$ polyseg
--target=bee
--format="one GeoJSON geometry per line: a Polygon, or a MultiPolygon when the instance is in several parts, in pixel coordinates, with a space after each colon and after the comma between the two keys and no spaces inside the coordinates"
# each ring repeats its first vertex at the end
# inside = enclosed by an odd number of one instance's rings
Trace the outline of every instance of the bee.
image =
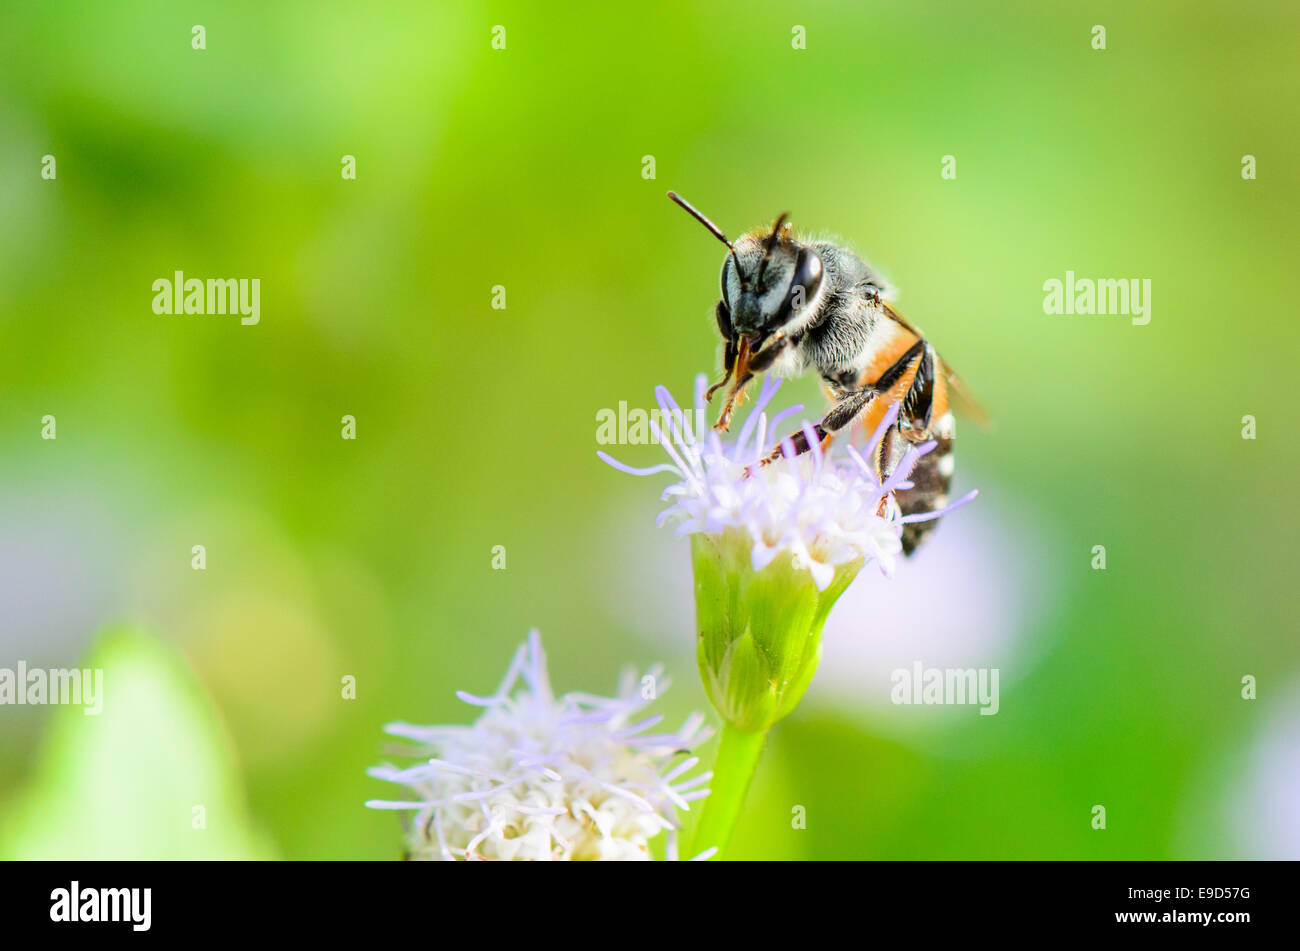
{"type": "MultiPolygon", "coordinates": [[[[870,461],[881,481],[891,474],[910,446],[933,440],[936,447],[918,460],[909,477],[912,486],[894,493],[902,515],[932,513],[945,507],[955,463],[952,452],[955,425],[950,402],[985,426],[988,418],[920,330],[908,321],[892,305],[893,288],[855,253],[831,241],[796,238],[784,212],[769,230],[756,228],[733,242],[707,217],[673,191],[667,194],[728,247],[720,274],[721,296],[715,307],[716,325],[724,341],[723,378],[708,389],[707,398],[731,382],[714,429],[725,432],[747,385],[757,373],[771,372],[783,377],[797,377],[810,370],[817,373],[831,406],[812,430],[824,449],[838,433],[859,422],[868,434],[876,432],[893,403],[901,403],[896,422],[885,431],[870,461]]],[[[903,552],[910,555],[938,519],[905,523],[902,534],[903,552]]],[[[801,430],[788,437],[798,455],[810,449],[808,437],[801,430]]],[[[761,461],[764,466],[783,455],[779,447],[761,461]]]]}

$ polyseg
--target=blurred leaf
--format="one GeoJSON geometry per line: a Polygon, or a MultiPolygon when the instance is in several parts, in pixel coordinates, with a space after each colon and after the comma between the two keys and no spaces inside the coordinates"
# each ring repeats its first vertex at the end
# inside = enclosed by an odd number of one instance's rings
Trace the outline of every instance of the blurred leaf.
{"type": "Polygon", "coordinates": [[[102,671],[102,712],[88,715],[86,706],[54,706],[49,732],[30,787],[0,821],[0,858],[13,859],[249,859],[273,857],[270,848],[250,827],[231,746],[201,685],[169,646],[131,629],[102,636],[83,667],[102,671]],[[205,828],[194,828],[197,807],[202,807],[205,828]]]}

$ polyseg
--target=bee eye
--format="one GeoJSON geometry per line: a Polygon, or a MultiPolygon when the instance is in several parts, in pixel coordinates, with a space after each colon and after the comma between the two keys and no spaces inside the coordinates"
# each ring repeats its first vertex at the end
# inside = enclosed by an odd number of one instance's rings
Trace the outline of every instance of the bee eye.
{"type": "Polygon", "coordinates": [[[744,278],[736,266],[733,256],[728,255],[724,260],[720,275],[721,294],[723,301],[730,305],[732,303],[729,298],[728,285],[731,274],[735,273],[738,283],[744,285],[744,278]]]}
{"type": "Polygon", "coordinates": [[[823,275],[823,267],[819,256],[812,250],[805,248],[800,250],[797,261],[792,286],[803,287],[805,300],[809,299],[818,291],[823,275]]]}

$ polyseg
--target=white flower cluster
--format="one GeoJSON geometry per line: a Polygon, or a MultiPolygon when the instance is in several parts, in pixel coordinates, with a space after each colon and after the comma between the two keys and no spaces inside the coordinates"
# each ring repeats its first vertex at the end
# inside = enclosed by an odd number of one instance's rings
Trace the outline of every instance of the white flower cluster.
{"type": "Polygon", "coordinates": [[[634,718],[651,702],[642,695],[662,691],[667,685],[658,667],[639,680],[631,670],[623,675],[616,697],[609,698],[573,693],[557,698],[552,694],[539,635],[534,630],[517,652],[498,691],[486,699],[459,692],[460,699],[485,710],[472,726],[416,726],[398,722],[385,727],[389,733],[420,742],[427,761],[408,768],[381,766],[370,770],[370,775],[411,787],[414,800],[368,802],[372,808],[414,811],[410,840],[410,858],[438,860],[637,860],[651,858],[649,842],[662,832],[667,833],[667,858],[676,858],[676,812],[708,794],[709,772],[685,778],[700,760],[689,751],[710,736],[702,715],[692,715],[677,733],[647,734],[663,717],[634,718]]]}
{"type": "MultiPolygon", "coordinates": [[[[780,386],[780,380],[768,377],[736,439],[724,441],[716,431],[692,432],[681,409],[664,386],[655,388],[663,419],[670,421],[667,432],[652,419],[651,428],[671,462],[647,468],[629,467],[601,451],[598,456],[619,470],[639,476],[671,471],[681,479],[664,491],[663,499],[671,502],[658,521],[676,521],[678,535],[700,532],[719,534],[738,528],[751,539],[754,570],[761,570],[784,551],[789,553],[798,567],[808,570],[821,591],[831,583],[837,565],[861,559],[876,562],[885,574],[891,574],[901,550],[903,521],[892,494],[911,485],[906,481],[917,459],[933,447],[933,442],[911,448],[882,485],[867,460],[885,431],[896,419],[898,406],[892,406],[863,453],[846,444],[842,453],[823,452],[810,424],[803,424],[810,451],[797,458],[787,443],[783,458],[763,468],[756,466],[770,451],[769,436],[803,407],[794,405],[769,421],[764,410],[780,386]]],[[[706,379],[697,378],[694,416],[698,431],[703,429],[706,379]]]]}

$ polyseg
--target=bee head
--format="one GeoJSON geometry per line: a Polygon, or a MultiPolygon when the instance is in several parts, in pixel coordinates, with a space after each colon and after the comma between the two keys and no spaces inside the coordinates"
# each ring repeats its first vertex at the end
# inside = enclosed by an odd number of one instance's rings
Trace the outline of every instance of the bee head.
{"type": "Polygon", "coordinates": [[[724,261],[720,277],[722,296],[731,313],[732,326],[740,336],[762,339],[797,319],[818,294],[823,276],[823,263],[814,248],[791,238],[783,213],[768,234],[749,233],[737,241],[732,253],[724,261]]]}
{"type": "Polygon", "coordinates": [[[733,244],[712,221],[671,190],[667,195],[682,207],[728,247],[729,253],[723,264],[720,278],[722,298],[730,312],[732,326],[737,334],[760,341],[800,316],[818,294],[823,276],[823,264],[815,249],[790,237],[786,213],[779,216],[770,233],[750,232],[733,244]]]}

